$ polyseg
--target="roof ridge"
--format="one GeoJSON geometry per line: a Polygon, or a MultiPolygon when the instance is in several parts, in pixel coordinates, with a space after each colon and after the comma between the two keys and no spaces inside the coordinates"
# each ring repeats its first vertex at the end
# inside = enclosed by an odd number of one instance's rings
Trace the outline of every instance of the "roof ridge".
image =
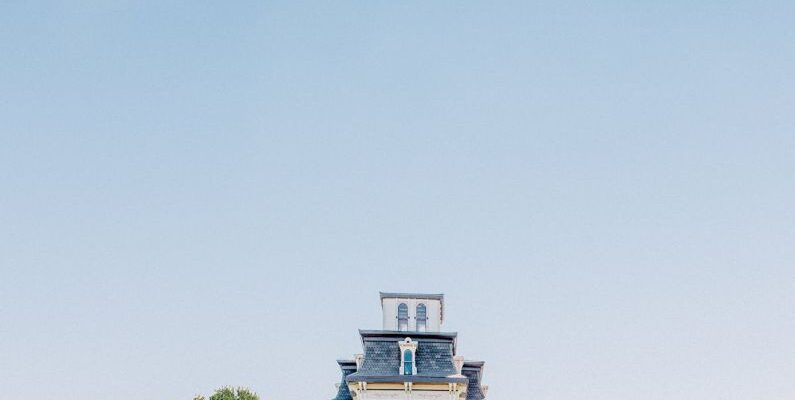
{"type": "Polygon", "coordinates": [[[412,298],[435,299],[441,300],[445,297],[443,293],[420,293],[398,292],[379,292],[380,298],[412,298]]]}

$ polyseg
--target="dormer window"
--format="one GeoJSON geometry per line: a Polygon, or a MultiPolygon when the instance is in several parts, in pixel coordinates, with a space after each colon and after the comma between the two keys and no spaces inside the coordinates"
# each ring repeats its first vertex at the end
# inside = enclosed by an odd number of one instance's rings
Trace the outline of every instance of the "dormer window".
{"type": "Polygon", "coordinates": [[[415,375],[417,374],[415,361],[416,357],[417,342],[414,342],[408,337],[402,341],[398,342],[401,353],[400,375],[415,375]]]}
{"type": "Polygon", "coordinates": [[[424,304],[421,303],[417,305],[416,312],[416,330],[419,332],[425,332],[427,327],[427,310],[424,304]]]}
{"type": "Polygon", "coordinates": [[[405,303],[401,303],[398,307],[398,331],[408,331],[408,307],[405,303]]]}
{"type": "Polygon", "coordinates": [[[403,360],[404,370],[403,375],[413,375],[413,369],[414,364],[413,357],[411,350],[407,349],[405,349],[403,355],[403,360]]]}

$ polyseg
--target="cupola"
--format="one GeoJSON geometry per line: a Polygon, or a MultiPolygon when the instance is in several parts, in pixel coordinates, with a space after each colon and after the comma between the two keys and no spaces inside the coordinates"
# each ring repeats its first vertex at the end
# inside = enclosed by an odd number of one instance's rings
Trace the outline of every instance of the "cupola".
{"type": "Polygon", "coordinates": [[[391,331],[418,332],[439,332],[443,321],[443,306],[444,294],[400,293],[389,293],[381,292],[380,295],[383,314],[383,329],[391,331]]]}

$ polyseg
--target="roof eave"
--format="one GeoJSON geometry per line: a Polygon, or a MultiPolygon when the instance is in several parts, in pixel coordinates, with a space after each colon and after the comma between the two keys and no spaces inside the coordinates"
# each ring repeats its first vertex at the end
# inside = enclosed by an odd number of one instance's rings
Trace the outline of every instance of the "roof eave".
{"type": "Polygon", "coordinates": [[[381,299],[388,298],[416,299],[443,300],[445,294],[441,293],[418,293],[396,292],[379,292],[380,297],[381,299]]]}
{"type": "Polygon", "coordinates": [[[435,377],[415,375],[398,375],[384,376],[351,374],[345,378],[347,382],[389,383],[402,383],[407,382],[418,383],[468,383],[468,378],[464,377],[456,377],[452,376],[440,377],[435,377]]]}

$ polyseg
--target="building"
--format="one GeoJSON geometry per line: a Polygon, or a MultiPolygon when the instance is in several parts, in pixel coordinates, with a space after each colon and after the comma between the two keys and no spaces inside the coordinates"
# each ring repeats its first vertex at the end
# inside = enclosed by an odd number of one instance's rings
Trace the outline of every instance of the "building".
{"type": "Polygon", "coordinates": [[[377,400],[381,399],[420,400],[481,400],[485,398],[488,387],[481,384],[484,362],[466,360],[456,352],[457,332],[441,332],[444,316],[444,298],[443,294],[385,293],[381,292],[380,297],[383,314],[383,330],[359,330],[363,349],[363,354],[357,354],[351,360],[338,360],[342,376],[334,400],[377,400]]]}

